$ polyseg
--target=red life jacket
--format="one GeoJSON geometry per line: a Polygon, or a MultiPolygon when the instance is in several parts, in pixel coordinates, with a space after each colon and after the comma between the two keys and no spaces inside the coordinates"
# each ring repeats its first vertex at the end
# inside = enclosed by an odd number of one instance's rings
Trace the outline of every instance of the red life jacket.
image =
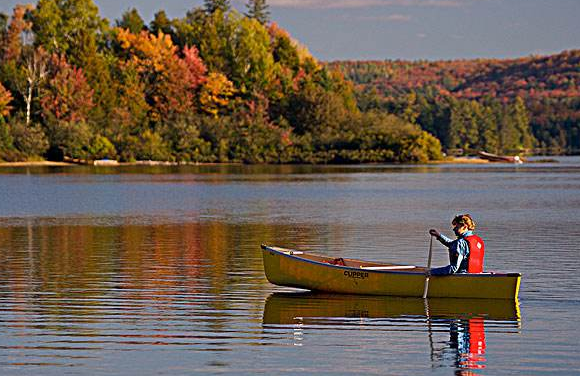
{"type": "Polygon", "coordinates": [[[468,269],[468,273],[483,273],[484,256],[484,252],[485,248],[483,240],[479,236],[475,235],[471,235],[464,238],[469,244],[469,254],[468,269]]]}

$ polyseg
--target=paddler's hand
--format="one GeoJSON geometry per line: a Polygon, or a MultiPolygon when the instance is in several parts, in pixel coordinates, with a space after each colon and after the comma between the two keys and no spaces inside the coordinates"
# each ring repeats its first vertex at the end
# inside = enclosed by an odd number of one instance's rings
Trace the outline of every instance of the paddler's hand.
{"type": "Polygon", "coordinates": [[[430,229],[429,232],[430,235],[435,237],[438,238],[440,237],[440,233],[436,230],[434,229],[430,229]]]}

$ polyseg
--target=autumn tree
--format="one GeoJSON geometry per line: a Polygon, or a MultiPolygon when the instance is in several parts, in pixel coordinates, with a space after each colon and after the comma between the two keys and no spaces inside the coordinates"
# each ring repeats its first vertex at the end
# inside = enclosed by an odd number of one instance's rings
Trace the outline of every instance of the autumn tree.
{"type": "Polygon", "coordinates": [[[52,158],[61,159],[65,156],[80,158],[87,158],[86,151],[91,139],[91,131],[87,122],[90,111],[93,107],[93,91],[89,86],[82,70],[69,64],[64,56],[53,55],[50,60],[49,75],[48,80],[41,93],[41,98],[40,102],[43,116],[48,132],[52,158]]]}
{"type": "Polygon", "coordinates": [[[30,22],[25,19],[25,14],[33,9],[33,5],[27,4],[29,5],[17,5],[14,9],[9,25],[5,32],[3,44],[2,58],[4,61],[17,60],[20,58],[22,52],[23,46],[22,42],[24,38],[24,34],[29,32],[32,26],[30,22]]]}
{"type": "Polygon", "coordinates": [[[105,130],[104,134],[115,146],[119,152],[119,156],[122,160],[129,161],[137,159],[136,150],[140,141],[138,136],[147,129],[147,115],[151,109],[146,98],[146,83],[142,80],[140,75],[134,66],[121,63],[113,76],[113,83],[112,88],[116,91],[115,104],[110,114],[110,125],[105,130]]]}
{"type": "Polygon", "coordinates": [[[10,107],[10,102],[11,102],[13,98],[10,92],[0,83],[0,117],[3,118],[9,115],[9,114],[12,109],[11,105],[10,107]]]}
{"type": "Polygon", "coordinates": [[[269,25],[268,31],[272,40],[271,45],[274,61],[282,66],[290,69],[296,72],[300,69],[300,56],[294,42],[287,31],[279,27],[275,22],[269,25]]]}
{"type": "Polygon", "coordinates": [[[144,31],[137,35],[121,29],[118,33],[118,39],[123,49],[128,52],[128,59],[124,64],[133,67],[146,83],[147,94],[147,100],[151,107],[152,111],[150,115],[153,121],[157,121],[164,117],[187,112],[193,108],[195,97],[195,91],[205,80],[206,67],[199,57],[195,47],[185,47],[182,52],[183,58],[177,56],[178,48],[173,43],[170,37],[161,33],[156,36],[144,31]]]}
{"type": "Polygon", "coordinates": [[[234,96],[235,90],[233,85],[224,74],[214,72],[209,74],[202,88],[199,96],[200,108],[202,111],[215,117],[218,117],[219,112],[227,107],[233,94],[234,96]]]}
{"type": "Polygon", "coordinates": [[[14,12],[9,25],[6,30],[4,37],[0,55],[3,62],[0,66],[0,75],[15,94],[19,94],[16,98],[20,105],[24,101],[26,125],[30,124],[33,100],[35,99],[36,90],[43,78],[46,58],[43,51],[34,49],[27,41],[32,25],[27,19],[26,15],[33,9],[33,5],[18,5],[14,8],[14,12]]]}
{"type": "Polygon", "coordinates": [[[81,68],[77,68],[69,64],[64,56],[60,56],[53,54],[50,61],[50,70],[47,85],[43,88],[41,96],[41,104],[44,118],[50,122],[87,122],[89,113],[93,106],[93,90],[88,84],[84,74],[81,68]]]}
{"type": "Polygon", "coordinates": [[[254,91],[262,92],[273,78],[274,62],[270,46],[270,38],[267,30],[255,20],[244,17],[235,11],[231,11],[226,14],[220,11],[209,14],[195,10],[188,13],[186,18],[176,23],[177,33],[181,43],[198,46],[200,56],[210,72],[220,72],[227,76],[229,80],[233,82],[238,93],[244,95],[251,95],[254,91]]]}
{"type": "Polygon", "coordinates": [[[65,157],[88,158],[88,149],[93,135],[88,120],[89,114],[94,105],[93,100],[93,92],[88,83],[81,68],[74,67],[67,62],[65,57],[53,54],[50,61],[49,76],[46,84],[41,92],[40,103],[50,145],[49,157],[58,160],[65,157]]]}

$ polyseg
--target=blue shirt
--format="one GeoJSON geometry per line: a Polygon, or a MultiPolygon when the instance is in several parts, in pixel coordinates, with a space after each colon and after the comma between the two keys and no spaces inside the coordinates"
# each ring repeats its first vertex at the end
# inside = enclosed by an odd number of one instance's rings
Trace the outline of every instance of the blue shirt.
{"type": "Polygon", "coordinates": [[[469,243],[463,238],[473,235],[473,231],[467,231],[462,236],[457,239],[453,240],[441,234],[437,239],[448,248],[450,264],[444,267],[431,269],[431,275],[446,275],[458,273],[467,273],[469,250],[469,243]]]}

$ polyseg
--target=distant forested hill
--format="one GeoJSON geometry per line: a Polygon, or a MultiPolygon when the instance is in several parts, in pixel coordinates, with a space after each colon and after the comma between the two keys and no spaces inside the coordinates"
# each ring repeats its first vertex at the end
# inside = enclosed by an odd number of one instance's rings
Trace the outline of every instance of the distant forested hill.
{"type": "Polygon", "coordinates": [[[547,148],[560,152],[580,149],[580,49],[549,56],[536,56],[506,60],[479,59],[475,60],[437,61],[349,61],[333,62],[328,65],[339,70],[355,83],[359,105],[362,109],[381,108],[416,121],[425,129],[436,135],[447,148],[475,147],[485,138],[484,133],[497,133],[497,138],[488,149],[502,150],[534,147],[547,148]],[[505,126],[506,114],[516,111],[517,97],[521,101],[519,111],[525,110],[520,116],[527,116],[533,139],[509,140],[517,126],[505,126]],[[472,139],[462,136],[461,132],[470,133],[470,129],[462,130],[456,127],[468,128],[470,123],[479,123],[477,132],[472,130],[472,139]],[[491,126],[483,130],[481,123],[487,122],[491,126]],[[495,119],[490,122],[489,117],[495,111],[495,119]]]}

